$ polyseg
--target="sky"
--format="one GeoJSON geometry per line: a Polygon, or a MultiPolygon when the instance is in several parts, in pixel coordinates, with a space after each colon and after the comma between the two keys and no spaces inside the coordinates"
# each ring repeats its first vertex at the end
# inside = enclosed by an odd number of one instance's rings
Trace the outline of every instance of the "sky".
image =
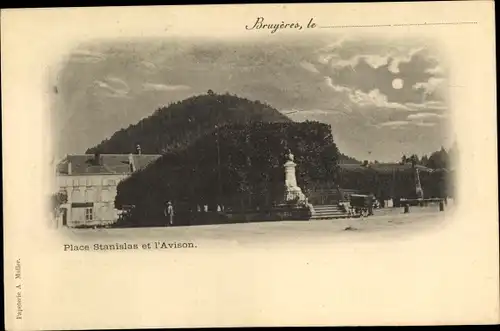
{"type": "Polygon", "coordinates": [[[73,153],[84,153],[86,149],[109,137],[116,131],[129,126],[150,115],[158,108],[194,95],[204,94],[210,89],[217,93],[229,93],[250,99],[264,101],[296,121],[314,120],[330,124],[335,141],[341,152],[361,160],[396,161],[404,154],[428,154],[450,144],[449,111],[446,100],[448,70],[438,52],[426,40],[387,40],[344,35],[301,38],[265,38],[248,40],[198,39],[154,39],[101,41],[82,45],[68,54],[53,83],[55,103],[52,119],[56,134],[57,158],[73,153]]]}

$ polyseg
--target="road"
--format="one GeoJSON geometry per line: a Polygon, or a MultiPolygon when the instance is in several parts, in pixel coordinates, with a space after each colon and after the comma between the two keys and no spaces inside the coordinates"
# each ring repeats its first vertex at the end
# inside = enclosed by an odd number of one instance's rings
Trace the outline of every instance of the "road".
{"type": "Polygon", "coordinates": [[[376,210],[373,216],[362,218],[304,221],[292,221],[226,224],[157,228],[101,229],[65,229],[66,234],[74,240],[108,243],[113,242],[148,241],[195,242],[201,244],[209,244],[220,243],[240,245],[258,245],[282,243],[289,243],[349,240],[356,238],[366,238],[386,240],[390,238],[396,238],[406,234],[411,234],[432,229],[444,225],[453,211],[453,206],[448,205],[445,211],[440,212],[437,206],[423,207],[411,207],[410,213],[404,214],[401,208],[391,208],[376,210]]]}

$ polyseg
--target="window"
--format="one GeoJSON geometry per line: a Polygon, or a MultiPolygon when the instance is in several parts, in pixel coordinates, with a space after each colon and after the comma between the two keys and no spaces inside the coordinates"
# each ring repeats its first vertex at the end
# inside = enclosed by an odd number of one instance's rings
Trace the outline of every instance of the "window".
{"type": "Polygon", "coordinates": [[[78,187],[76,186],[80,186],[79,185],[78,179],[73,179],[73,186],[78,187]]]}
{"type": "Polygon", "coordinates": [[[85,220],[88,221],[92,221],[93,219],[93,208],[86,208],[85,211],[85,220]]]}
{"type": "Polygon", "coordinates": [[[86,186],[92,186],[92,179],[91,178],[87,178],[86,181],[86,186]]]}
{"type": "Polygon", "coordinates": [[[114,180],[108,180],[108,185],[111,186],[116,186],[116,181],[114,180]]]}
{"type": "Polygon", "coordinates": [[[84,197],[80,190],[76,189],[72,191],[72,199],[70,199],[74,202],[82,202],[84,201],[84,197]]]}
{"type": "Polygon", "coordinates": [[[90,188],[85,191],[85,202],[94,202],[96,198],[95,195],[95,190],[91,188],[90,188]]]}
{"type": "Polygon", "coordinates": [[[101,194],[101,199],[103,202],[107,202],[111,200],[111,196],[110,192],[107,188],[103,188],[105,189],[102,189],[101,194]]]}

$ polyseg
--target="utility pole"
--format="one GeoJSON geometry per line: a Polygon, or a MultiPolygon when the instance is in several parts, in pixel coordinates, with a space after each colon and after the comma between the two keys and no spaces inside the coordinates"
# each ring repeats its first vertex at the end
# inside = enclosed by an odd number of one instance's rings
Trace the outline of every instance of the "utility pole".
{"type": "MultiPolygon", "coordinates": [[[[215,133],[216,137],[217,157],[217,161],[218,181],[218,200],[220,200],[221,198],[222,191],[221,186],[221,178],[220,159],[220,154],[219,135],[219,129],[218,125],[215,125],[216,131],[215,133]]],[[[219,201],[216,203],[218,204],[220,202],[219,201]]]]}

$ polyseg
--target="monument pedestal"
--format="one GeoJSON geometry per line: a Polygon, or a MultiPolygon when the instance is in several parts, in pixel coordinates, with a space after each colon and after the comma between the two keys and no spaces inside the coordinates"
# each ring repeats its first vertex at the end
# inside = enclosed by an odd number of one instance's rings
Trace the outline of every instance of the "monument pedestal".
{"type": "Polygon", "coordinates": [[[290,202],[294,201],[298,202],[305,201],[306,198],[301,189],[297,184],[296,177],[296,171],[295,173],[296,164],[293,160],[293,154],[289,153],[287,162],[284,164],[285,172],[285,202],[290,202]]]}
{"type": "Polygon", "coordinates": [[[284,165],[285,171],[285,181],[284,200],[284,204],[294,209],[309,209],[310,214],[314,212],[312,205],[308,203],[308,201],[305,195],[297,184],[296,175],[296,165],[293,154],[289,151],[287,156],[287,160],[284,165]]]}

